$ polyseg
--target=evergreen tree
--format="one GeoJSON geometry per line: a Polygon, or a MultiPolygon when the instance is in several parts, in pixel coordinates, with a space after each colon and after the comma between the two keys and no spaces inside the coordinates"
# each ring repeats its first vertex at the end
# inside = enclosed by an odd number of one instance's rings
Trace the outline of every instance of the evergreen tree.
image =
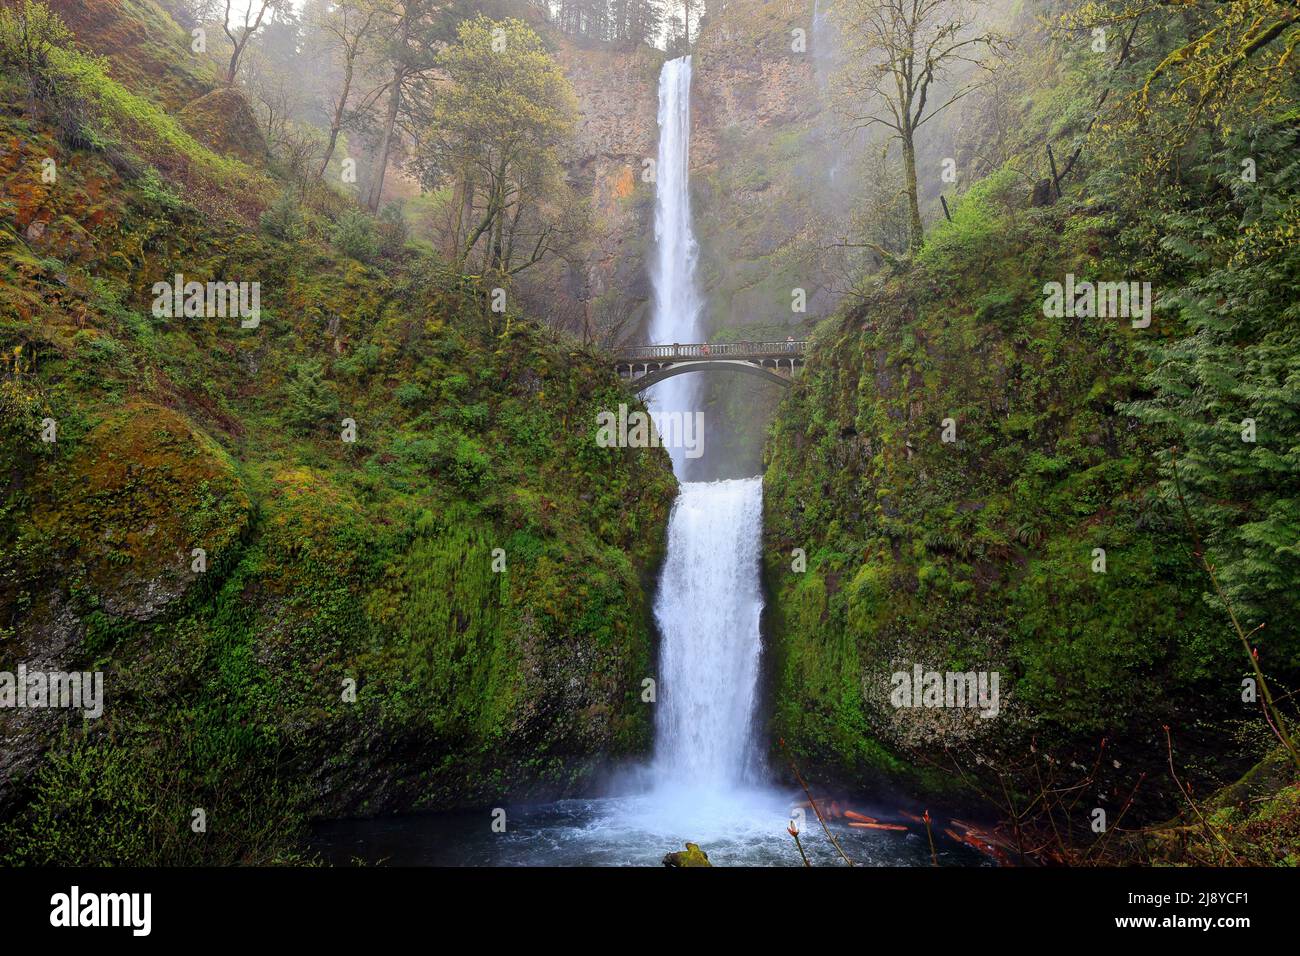
{"type": "MultiPolygon", "coordinates": [[[[1181,335],[1148,347],[1154,365],[1146,381],[1155,396],[1127,407],[1143,422],[1167,427],[1178,450],[1164,455],[1166,498],[1176,497],[1174,463],[1189,511],[1222,586],[1246,628],[1285,629],[1300,612],[1300,349],[1300,247],[1296,240],[1300,201],[1300,133],[1292,126],[1275,126],[1240,132],[1211,154],[1200,172],[1215,171],[1221,201],[1159,215],[1160,247],[1174,265],[1187,267],[1195,277],[1162,299],[1181,335]],[[1239,160],[1251,155],[1268,164],[1255,181],[1244,180],[1239,160]]],[[[1300,644],[1293,648],[1291,666],[1300,666],[1300,644]]]]}

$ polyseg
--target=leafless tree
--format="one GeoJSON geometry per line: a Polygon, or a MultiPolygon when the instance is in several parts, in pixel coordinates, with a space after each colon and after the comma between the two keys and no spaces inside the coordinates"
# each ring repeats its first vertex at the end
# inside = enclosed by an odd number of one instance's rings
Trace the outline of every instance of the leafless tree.
{"type": "Polygon", "coordinates": [[[923,124],[977,87],[978,81],[965,82],[931,100],[936,82],[961,63],[984,67],[979,54],[999,50],[1004,42],[995,33],[976,29],[973,12],[979,0],[847,0],[840,15],[846,24],[850,59],[844,78],[848,93],[865,104],[867,110],[852,116],[859,129],[881,124],[901,142],[912,250],[919,248],[923,235],[919,206],[916,165],[916,133],[923,124]]]}
{"type": "Polygon", "coordinates": [[[233,45],[225,82],[227,86],[233,86],[238,72],[239,62],[250,40],[261,29],[266,13],[284,9],[288,0],[251,0],[244,11],[242,25],[231,26],[231,16],[232,0],[224,0],[224,16],[222,22],[223,30],[233,45]]]}
{"type": "Polygon", "coordinates": [[[342,59],[343,75],[339,91],[334,100],[328,138],[316,178],[323,177],[331,159],[344,124],[358,58],[367,42],[373,38],[378,29],[381,8],[370,0],[343,0],[328,8],[322,16],[319,25],[322,30],[331,36],[342,59]]]}

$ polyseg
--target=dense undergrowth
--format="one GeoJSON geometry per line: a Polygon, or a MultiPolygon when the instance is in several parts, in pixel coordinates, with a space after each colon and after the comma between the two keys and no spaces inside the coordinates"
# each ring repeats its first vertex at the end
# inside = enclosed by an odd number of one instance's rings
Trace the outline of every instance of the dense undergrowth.
{"type": "Polygon", "coordinates": [[[638,693],[653,659],[647,595],[675,485],[665,456],[595,446],[595,411],[630,399],[597,355],[514,314],[491,311],[488,294],[435,259],[405,250],[335,195],[285,182],[274,165],[230,158],[197,141],[176,118],[184,106],[121,78],[66,41],[26,71],[9,59],[0,86],[0,351],[4,352],[0,525],[0,666],[105,672],[105,716],[93,721],[54,711],[3,711],[0,732],[19,743],[0,760],[0,851],[7,863],[221,863],[295,860],[308,817],[474,804],[520,795],[570,792],[605,760],[645,750],[651,722],[638,693]],[[153,285],[184,281],[260,282],[260,319],[156,317],[153,285]]]}

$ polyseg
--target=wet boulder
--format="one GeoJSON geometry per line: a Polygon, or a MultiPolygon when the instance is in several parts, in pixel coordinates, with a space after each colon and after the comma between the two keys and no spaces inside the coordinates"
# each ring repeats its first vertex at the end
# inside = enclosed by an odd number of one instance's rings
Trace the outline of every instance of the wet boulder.
{"type": "Polygon", "coordinates": [[[696,843],[686,842],[684,851],[670,852],[663,859],[663,866],[668,867],[712,867],[707,855],[696,843]]]}

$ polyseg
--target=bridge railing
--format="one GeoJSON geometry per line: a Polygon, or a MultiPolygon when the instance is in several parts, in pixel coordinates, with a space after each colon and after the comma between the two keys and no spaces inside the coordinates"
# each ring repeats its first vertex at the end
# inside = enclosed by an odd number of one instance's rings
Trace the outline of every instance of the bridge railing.
{"type": "Polygon", "coordinates": [[[615,351],[614,356],[617,362],[637,362],[692,359],[725,358],[759,359],[766,358],[788,358],[792,356],[802,356],[809,344],[806,340],[779,342],[732,342],[711,344],[707,343],[676,343],[669,345],[649,345],[625,347],[615,351]]]}

